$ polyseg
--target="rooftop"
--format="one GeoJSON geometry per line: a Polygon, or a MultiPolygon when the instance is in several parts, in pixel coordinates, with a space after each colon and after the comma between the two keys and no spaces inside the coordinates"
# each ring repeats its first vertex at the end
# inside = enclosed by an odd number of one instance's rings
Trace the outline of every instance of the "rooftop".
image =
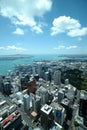
{"type": "Polygon", "coordinates": [[[26,94],[25,93],[24,98],[29,98],[29,96],[30,95],[26,94]]]}
{"type": "Polygon", "coordinates": [[[38,114],[34,111],[30,114],[34,117],[38,116],[36,115],[38,114]]]}
{"type": "Polygon", "coordinates": [[[66,97],[65,99],[63,99],[61,103],[67,106],[69,105],[69,101],[66,97]]]}
{"type": "Polygon", "coordinates": [[[87,100],[87,91],[83,90],[81,90],[80,97],[82,99],[87,100]]]}
{"type": "Polygon", "coordinates": [[[52,110],[52,107],[46,104],[41,108],[41,112],[42,111],[46,114],[48,115],[48,113],[49,115],[52,110]]]}
{"type": "Polygon", "coordinates": [[[19,113],[20,115],[19,111],[16,110],[15,112],[10,115],[1,122],[2,126],[4,126],[9,122],[13,120],[19,113]]]}
{"type": "Polygon", "coordinates": [[[60,105],[60,104],[53,102],[52,104],[51,102],[51,107],[52,105],[53,109],[58,109],[62,111],[63,110],[63,106],[60,105]]]}

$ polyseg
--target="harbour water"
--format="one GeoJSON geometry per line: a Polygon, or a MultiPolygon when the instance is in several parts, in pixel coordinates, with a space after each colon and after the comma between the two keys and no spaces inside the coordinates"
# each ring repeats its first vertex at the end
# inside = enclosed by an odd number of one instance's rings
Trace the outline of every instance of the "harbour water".
{"type": "MultiPolygon", "coordinates": [[[[5,56],[4,60],[2,55],[2,58],[1,56],[0,63],[0,74],[6,75],[8,70],[13,70],[15,65],[24,64],[33,64],[34,61],[49,60],[60,60],[65,58],[67,57],[61,56],[63,57],[56,55],[31,55],[33,56],[28,56],[30,57],[26,56],[22,58],[22,57],[12,59],[8,59],[8,56],[5,56]]],[[[12,57],[11,55],[10,57],[12,57]]]]}

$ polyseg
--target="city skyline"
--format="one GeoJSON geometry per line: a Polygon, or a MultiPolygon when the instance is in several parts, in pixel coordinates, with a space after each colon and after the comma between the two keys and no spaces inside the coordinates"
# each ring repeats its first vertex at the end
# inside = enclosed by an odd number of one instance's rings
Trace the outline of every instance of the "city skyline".
{"type": "Polygon", "coordinates": [[[12,0],[4,1],[6,0],[1,0],[0,3],[0,54],[2,55],[17,54],[87,54],[87,43],[86,45],[87,37],[87,17],[86,13],[87,9],[87,1],[85,0],[38,0],[34,1],[30,0],[12,0]]]}

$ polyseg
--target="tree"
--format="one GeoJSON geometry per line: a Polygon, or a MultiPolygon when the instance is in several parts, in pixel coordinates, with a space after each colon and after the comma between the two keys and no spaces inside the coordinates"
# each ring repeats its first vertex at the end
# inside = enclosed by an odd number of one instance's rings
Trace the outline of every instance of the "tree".
{"type": "Polygon", "coordinates": [[[74,121],[75,128],[76,127],[80,126],[79,125],[77,121],[74,121]]]}

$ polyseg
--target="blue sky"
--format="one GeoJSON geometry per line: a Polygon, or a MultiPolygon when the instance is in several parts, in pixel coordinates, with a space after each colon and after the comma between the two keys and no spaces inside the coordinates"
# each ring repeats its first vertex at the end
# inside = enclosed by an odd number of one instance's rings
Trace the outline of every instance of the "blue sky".
{"type": "Polygon", "coordinates": [[[0,0],[0,53],[1,55],[16,54],[87,54],[87,0],[0,0]]]}

